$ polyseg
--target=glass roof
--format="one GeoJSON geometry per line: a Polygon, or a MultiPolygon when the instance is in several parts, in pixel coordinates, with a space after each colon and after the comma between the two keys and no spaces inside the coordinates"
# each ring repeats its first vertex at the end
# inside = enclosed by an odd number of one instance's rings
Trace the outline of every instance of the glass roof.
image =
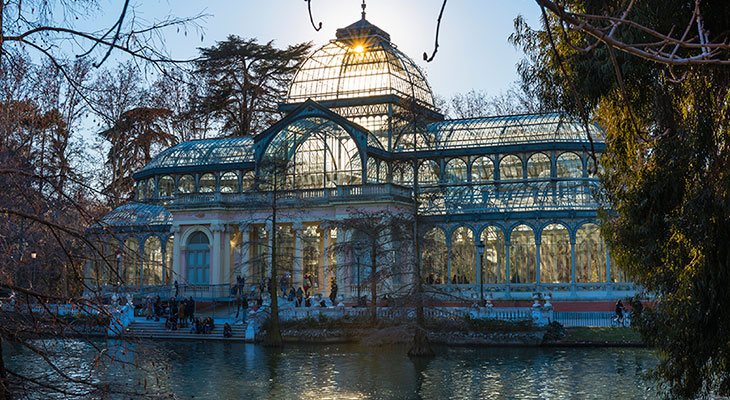
{"type": "MultiPolygon", "coordinates": [[[[417,150],[426,150],[473,147],[546,142],[587,142],[588,138],[581,122],[560,114],[531,114],[527,115],[501,116],[482,118],[440,121],[429,125],[426,131],[418,140],[417,150]]],[[[592,139],[600,142],[604,141],[604,135],[600,128],[593,124],[589,124],[589,129],[592,139]]],[[[412,148],[402,148],[397,150],[411,150],[412,148]]]]}
{"type": "Polygon", "coordinates": [[[170,225],[172,222],[172,216],[165,208],[161,206],[135,202],[130,202],[114,209],[101,219],[95,226],[100,227],[137,226],[151,226],[170,225]]]}
{"type": "Polygon", "coordinates": [[[253,138],[249,137],[232,137],[230,138],[225,138],[189,141],[181,143],[162,152],[158,155],[146,166],[140,171],[163,168],[197,166],[204,165],[233,164],[254,161],[253,138]]]}
{"type": "Polygon", "coordinates": [[[304,62],[292,81],[287,97],[287,102],[292,103],[302,102],[309,98],[318,101],[325,101],[384,95],[394,95],[404,98],[415,98],[420,104],[435,110],[433,95],[424,75],[413,61],[380,36],[354,43],[350,40],[334,40],[317,50],[304,62]]]}
{"type": "Polygon", "coordinates": [[[559,182],[541,181],[506,183],[469,186],[452,186],[445,190],[437,188],[424,188],[423,200],[421,206],[421,212],[428,214],[437,214],[457,212],[507,212],[557,210],[594,210],[599,206],[595,196],[599,184],[597,180],[574,179],[559,182]]]}

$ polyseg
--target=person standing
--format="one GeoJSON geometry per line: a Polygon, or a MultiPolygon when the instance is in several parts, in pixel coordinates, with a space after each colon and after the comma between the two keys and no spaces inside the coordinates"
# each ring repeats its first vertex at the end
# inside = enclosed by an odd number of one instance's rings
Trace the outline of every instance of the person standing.
{"type": "Polygon", "coordinates": [[[195,302],[192,296],[190,296],[187,305],[188,309],[185,314],[189,317],[191,324],[194,320],[195,308],[195,302]]]}
{"type": "Polygon", "coordinates": [[[175,280],[174,283],[175,293],[174,297],[178,297],[179,295],[179,285],[177,280],[175,280]]]}
{"type": "Polygon", "coordinates": [[[329,296],[330,299],[334,306],[337,297],[338,287],[335,280],[333,278],[331,285],[331,292],[329,296]]]}

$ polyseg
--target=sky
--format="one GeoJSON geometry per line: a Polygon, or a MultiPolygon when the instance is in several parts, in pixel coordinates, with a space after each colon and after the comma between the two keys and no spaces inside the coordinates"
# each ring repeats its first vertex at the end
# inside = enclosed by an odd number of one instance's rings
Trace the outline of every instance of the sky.
{"type": "MultiPolygon", "coordinates": [[[[422,54],[433,50],[436,23],[442,0],[367,0],[367,19],[390,34],[393,43],[416,62],[426,74],[433,91],[437,94],[446,97],[473,89],[495,95],[508,89],[511,83],[517,80],[516,66],[523,54],[508,43],[508,37],[514,30],[513,19],[522,14],[530,25],[538,26],[540,9],[534,0],[452,0],[448,2],[442,20],[438,54],[430,64],[423,61],[422,54]]],[[[167,31],[164,36],[169,53],[173,58],[184,59],[195,57],[199,47],[208,47],[230,35],[237,35],[246,38],[256,37],[261,43],[271,40],[280,47],[311,40],[317,48],[335,37],[335,30],[360,20],[361,0],[311,0],[312,12],[316,23],[322,21],[322,31],[316,32],[310,23],[306,0],[217,0],[195,1],[173,0],[138,0],[135,10],[136,16],[151,21],[162,19],[167,15],[179,17],[193,16],[202,13],[209,15],[200,22],[204,32],[188,32],[167,31]]],[[[109,0],[95,22],[103,24],[117,17],[122,2],[109,0]]]]}

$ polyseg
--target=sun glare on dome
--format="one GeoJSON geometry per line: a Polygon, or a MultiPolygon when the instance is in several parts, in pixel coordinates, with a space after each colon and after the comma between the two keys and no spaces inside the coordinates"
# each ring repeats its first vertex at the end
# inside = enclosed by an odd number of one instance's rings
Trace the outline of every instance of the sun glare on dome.
{"type": "Polygon", "coordinates": [[[364,50],[364,46],[360,45],[358,45],[353,48],[353,51],[359,53],[363,53],[365,49],[364,50]]]}

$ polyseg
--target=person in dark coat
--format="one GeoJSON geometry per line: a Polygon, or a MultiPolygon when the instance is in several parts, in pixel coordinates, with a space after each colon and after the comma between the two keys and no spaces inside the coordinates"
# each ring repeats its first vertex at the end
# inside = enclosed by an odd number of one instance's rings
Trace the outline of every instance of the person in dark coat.
{"type": "Polygon", "coordinates": [[[331,285],[331,291],[329,297],[332,303],[334,304],[336,300],[337,296],[338,288],[337,283],[333,281],[331,285]]]}

